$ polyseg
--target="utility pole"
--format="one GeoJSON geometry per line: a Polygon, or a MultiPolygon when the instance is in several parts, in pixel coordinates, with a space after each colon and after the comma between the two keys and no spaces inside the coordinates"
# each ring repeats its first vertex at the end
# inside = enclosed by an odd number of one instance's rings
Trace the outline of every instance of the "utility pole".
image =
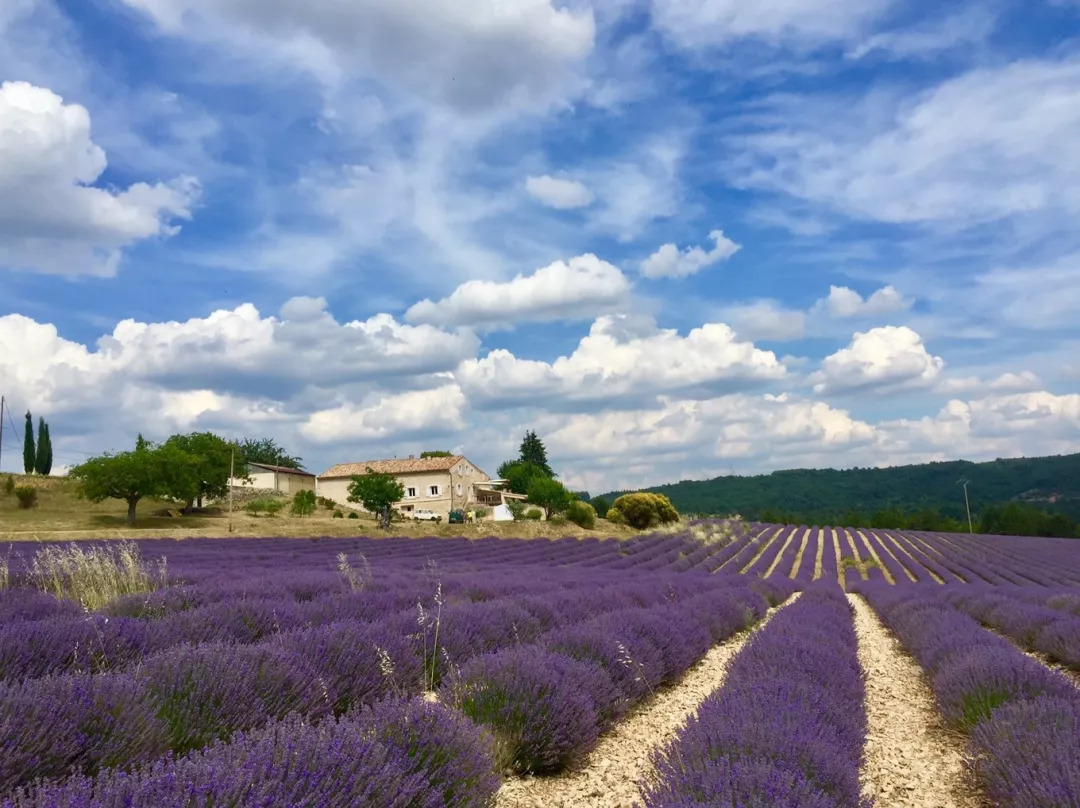
{"type": "Polygon", "coordinates": [[[964,478],[957,481],[958,483],[963,485],[966,510],[969,527],[969,533],[974,534],[972,522],[967,488],[969,481],[964,478]]]}
{"type": "Polygon", "coordinates": [[[232,533],[233,499],[234,466],[235,448],[231,448],[230,457],[229,497],[229,506],[228,529],[228,533],[232,533]]]}

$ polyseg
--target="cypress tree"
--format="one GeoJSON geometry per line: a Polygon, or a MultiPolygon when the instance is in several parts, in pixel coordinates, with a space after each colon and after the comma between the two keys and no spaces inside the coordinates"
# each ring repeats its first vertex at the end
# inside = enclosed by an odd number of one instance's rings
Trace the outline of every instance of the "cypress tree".
{"type": "Polygon", "coordinates": [[[548,463],[545,446],[534,430],[528,430],[525,435],[520,448],[520,459],[533,465],[542,470],[544,474],[550,477],[556,476],[548,463]]]}
{"type": "Polygon", "coordinates": [[[24,473],[28,475],[34,473],[36,461],[36,456],[32,416],[30,411],[28,410],[25,417],[25,425],[23,447],[24,473]]]}
{"type": "Polygon", "coordinates": [[[43,417],[39,417],[39,421],[34,466],[34,472],[40,475],[45,474],[44,469],[48,447],[47,446],[47,427],[43,417]]]}
{"type": "Polygon", "coordinates": [[[51,442],[51,433],[47,421],[45,424],[45,435],[46,451],[43,466],[40,473],[47,476],[51,474],[51,470],[53,463],[53,452],[51,442]]]}

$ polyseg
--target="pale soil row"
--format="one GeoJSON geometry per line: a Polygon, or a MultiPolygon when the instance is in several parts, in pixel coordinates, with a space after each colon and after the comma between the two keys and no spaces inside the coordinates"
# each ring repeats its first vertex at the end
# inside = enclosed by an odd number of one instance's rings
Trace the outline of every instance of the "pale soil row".
{"type": "Polygon", "coordinates": [[[892,534],[887,534],[886,538],[910,560],[912,566],[909,569],[918,570],[927,575],[938,584],[944,584],[944,580],[934,572],[925,567],[903,543],[892,534]]]}
{"type": "Polygon", "coordinates": [[[832,535],[832,544],[835,557],[838,580],[841,589],[846,591],[844,570],[841,567],[841,561],[842,555],[838,536],[835,528],[829,528],[832,535]]]}
{"type": "Polygon", "coordinates": [[[824,528],[818,528],[818,537],[815,561],[813,580],[819,580],[823,575],[823,563],[825,540],[824,528]]]}
{"type": "Polygon", "coordinates": [[[802,534],[800,545],[798,549],[791,569],[789,573],[789,578],[794,579],[799,573],[807,547],[809,542],[810,528],[806,528],[802,534]]]}
{"type": "Polygon", "coordinates": [[[762,576],[766,578],[770,576],[777,567],[787,556],[788,548],[792,543],[799,531],[795,529],[788,537],[785,541],[779,553],[762,576]]]}
{"type": "Polygon", "coordinates": [[[844,528],[843,532],[848,545],[852,552],[855,559],[860,576],[864,580],[868,580],[867,572],[864,566],[863,560],[852,534],[851,530],[844,528]]]}
{"type": "Polygon", "coordinates": [[[632,711],[602,737],[598,745],[579,767],[555,776],[539,777],[508,777],[498,792],[496,806],[501,808],[632,808],[640,799],[638,784],[651,770],[650,757],[653,751],[670,741],[709,695],[722,686],[730,663],[753,635],[765,627],[775,613],[799,597],[798,592],[785,603],[772,609],[754,627],[714,647],[677,682],[661,689],[632,711]]]}
{"type": "Polygon", "coordinates": [[[942,720],[922,670],[887,630],[862,597],[849,594],[848,599],[854,609],[859,661],[866,675],[866,708],[868,727],[864,766],[861,775],[864,797],[873,798],[875,808],[979,808],[983,802],[967,777],[963,737],[950,731],[942,720]]]}
{"type": "Polygon", "coordinates": [[[895,580],[892,574],[882,561],[880,557],[867,536],[861,530],[855,529],[856,534],[865,547],[873,561],[877,566],[886,580],[890,584],[895,584],[895,580]]]}
{"type": "Polygon", "coordinates": [[[871,545],[875,542],[879,545],[883,552],[889,555],[893,560],[903,571],[909,580],[913,582],[917,581],[916,577],[908,566],[899,558],[882,538],[872,531],[867,538],[871,545]]]}
{"type": "MultiPolygon", "coordinates": [[[[736,553],[713,572],[736,572],[736,568],[731,566],[738,554],[736,553]]],[[[763,538],[770,529],[766,527],[761,529],[749,539],[748,544],[757,543],[768,540],[763,538]]],[[[780,527],[775,529],[779,531],[780,527]]]]}
{"type": "Polygon", "coordinates": [[[758,550],[748,562],[740,569],[740,573],[744,573],[752,567],[767,550],[771,544],[775,541],[783,531],[783,527],[778,527],[774,533],[766,540],[762,542],[758,550]]]}

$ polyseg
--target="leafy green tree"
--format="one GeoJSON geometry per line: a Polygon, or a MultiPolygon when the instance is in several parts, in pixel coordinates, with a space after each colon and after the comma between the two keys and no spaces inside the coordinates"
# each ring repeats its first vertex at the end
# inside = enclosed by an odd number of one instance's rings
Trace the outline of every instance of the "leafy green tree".
{"type": "Polygon", "coordinates": [[[171,483],[171,477],[175,472],[172,466],[178,462],[185,463],[187,459],[174,447],[158,447],[144,440],[141,435],[136,450],[116,453],[107,453],[89,459],[70,470],[68,475],[79,481],[79,494],[90,501],[98,502],[111,498],[125,500],[128,505],[127,521],[129,525],[135,525],[136,507],[140,499],[164,495],[171,483]]]}
{"type": "Polygon", "coordinates": [[[387,531],[390,527],[393,507],[404,495],[404,487],[392,474],[376,473],[368,466],[366,474],[353,476],[349,486],[347,500],[350,502],[359,503],[368,511],[376,515],[380,528],[387,531]]]}
{"type": "Polygon", "coordinates": [[[628,524],[637,529],[641,530],[667,523],[679,521],[679,514],[667,497],[658,494],[647,492],[641,492],[621,496],[615,500],[612,508],[622,513],[628,524]]]}
{"type": "Polygon", "coordinates": [[[170,497],[185,503],[184,511],[189,514],[196,502],[201,508],[204,498],[222,498],[228,494],[231,465],[237,478],[245,478],[249,475],[247,463],[239,447],[210,432],[199,432],[183,435],[173,435],[164,444],[179,450],[188,456],[186,469],[175,469],[171,482],[175,487],[167,493],[170,497]]]}
{"type": "Polygon", "coordinates": [[[506,461],[498,467],[497,474],[500,479],[506,480],[508,489],[515,493],[526,495],[531,482],[536,479],[550,478],[541,468],[529,462],[521,460],[506,461]]]}
{"type": "Polygon", "coordinates": [[[591,531],[595,526],[597,513],[593,505],[588,502],[576,500],[569,503],[565,514],[567,519],[580,527],[591,531]]]}
{"type": "Polygon", "coordinates": [[[36,455],[32,416],[30,411],[28,410],[25,416],[25,422],[23,446],[23,451],[24,473],[29,475],[35,471],[36,455]]]}
{"type": "Polygon", "coordinates": [[[316,496],[314,490],[301,490],[294,495],[291,506],[291,513],[296,516],[309,516],[315,512],[316,508],[316,496]]]}
{"type": "Polygon", "coordinates": [[[519,459],[538,468],[548,477],[553,477],[557,476],[551,468],[548,462],[545,446],[534,430],[526,432],[519,451],[519,459]]]}
{"type": "Polygon", "coordinates": [[[433,458],[450,457],[454,456],[452,452],[440,450],[435,450],[431,451],[425,451],[421,452],[420,457],[422,459],[433,458]]]}
{"type": "Polygon", "coordinates": [[[603,497],[597,497],[590,500],[589,501],[597,514],[606,516],[607,512],[611,509],[611,505],[607,499],[603,497]]]}
{"type": "Polygon", "coordinates": [[[303,470],[301,458],[289,455],[285,449],[277,444],[273,438],[262,438],[258,439],[246,438],[238,444],[240,454],[247,462],[303,470]]]}
{"type": "Polygon", "coordinates": [[[529,484],[527,492],[528,502],[543,509],[548,519],[552,514],[564,511],[571,502],[571,494],[562,483],[550,477],[536,477],[529,484]]]}

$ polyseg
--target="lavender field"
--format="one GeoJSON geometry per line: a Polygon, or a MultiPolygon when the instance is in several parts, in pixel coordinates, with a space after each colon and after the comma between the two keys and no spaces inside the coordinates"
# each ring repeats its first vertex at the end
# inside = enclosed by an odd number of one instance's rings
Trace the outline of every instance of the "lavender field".
{"type": "Polygon", "coordinates": [[[1080,807],[1080,541],[702,522],[629,540],[303,539],[146,540],[116,553],[93,543],[39,557],[39,545],[13,545],[0,574],[0,806],[252,806],[431,806],[719,806],[953,806],[1080,807]],[[108,576],[117,569],[128,594],[108,598],[108,576]]]}

